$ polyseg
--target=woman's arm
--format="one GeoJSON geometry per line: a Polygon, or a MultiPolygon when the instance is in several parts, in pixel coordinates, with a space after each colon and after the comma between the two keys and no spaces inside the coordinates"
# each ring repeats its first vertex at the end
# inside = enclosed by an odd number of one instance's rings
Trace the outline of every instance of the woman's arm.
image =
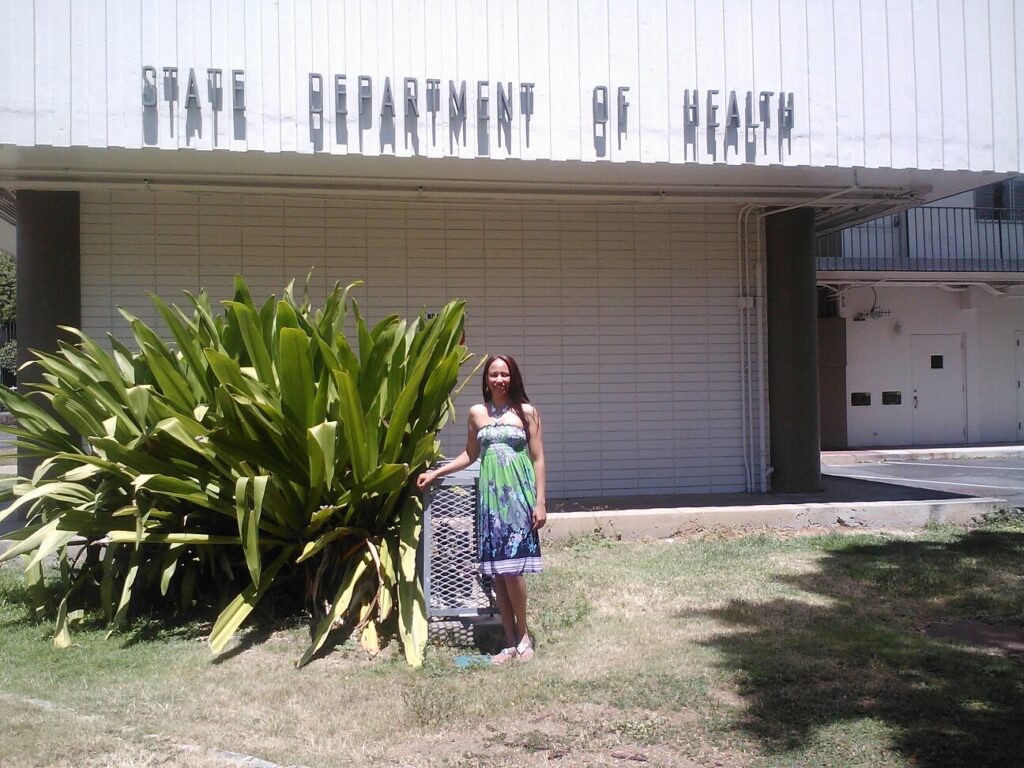
{"type": "Polygon", "coordinates": [[[546,469],[543,445],[542,425],[539,410],[533,406],[529,406],[526,415],[530,422],[530,434],[529,449],[534,468],[536,480],[537,499],[534,509],[534,529],[540,529],[546,524],[546,469]]]}
{"type": "Polygon", "coordinates": [[[468,429],[466,449],[447,464],[440,468],[424,472],[417,477],[416,484],[418,489],[423,490],[437,479],[465,468],[478,459],[479,451],[479,443],[477,437],[476,417],[479,406],[474,406],[470,409],[467,419],[468,429]]]}

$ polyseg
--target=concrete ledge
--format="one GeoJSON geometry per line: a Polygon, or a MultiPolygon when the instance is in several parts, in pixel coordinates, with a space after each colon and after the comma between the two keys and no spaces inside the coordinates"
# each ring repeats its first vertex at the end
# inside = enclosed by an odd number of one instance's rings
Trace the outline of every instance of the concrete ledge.
{"type": "Polygon", "coordinates": [[[629,539],[644,538],[662,538],[687,531],[739,529],[767,529],[792,530],[835,527],[872,529],[921,527],[929,523],[951,523],[966,524],[1008,507],[1007,501],[995,498],[965,498],[925,501],[807,503],[748,506],[692,507],[554,512],[549,514],[544,537],[551,540],[596,533],[629,539]]]}
{"type": "Polygon", "coordinates": [[[1011,458],[1024,456],[1024,445],[1016,444],[1005,444],[1001,445],[919,448],[879,449],[822,452],[821,459],[822,466],[836,466],[893,461],[921,461],[947,459],[954,460],[993,458],[1011,458]]]}

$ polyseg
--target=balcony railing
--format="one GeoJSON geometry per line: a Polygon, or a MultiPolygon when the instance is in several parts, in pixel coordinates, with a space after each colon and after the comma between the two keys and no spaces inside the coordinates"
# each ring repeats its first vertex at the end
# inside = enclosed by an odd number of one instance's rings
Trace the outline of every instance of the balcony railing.
{"type": "Polygon", "coordinates": [[[816,242],[817,270],[822,271],[867,271],[986,272],[1024,272],[1024,209],[984,208],[921,207],[818,237],[816,242]]]}

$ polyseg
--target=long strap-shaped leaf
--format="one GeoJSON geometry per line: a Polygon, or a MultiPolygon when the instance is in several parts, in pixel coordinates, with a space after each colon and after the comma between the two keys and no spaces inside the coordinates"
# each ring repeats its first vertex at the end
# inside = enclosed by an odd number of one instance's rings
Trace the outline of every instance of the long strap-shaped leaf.
{"type": "Polygon", "coordinates": [[[272,584],[278,572],[294,551],[294,547],[285,547],[271,565],[262,572],[259,583],[252,583],[241,592],[221,613],[216,620],[209,639],[212,650],[217,654],[221,651],[246,619],[272,584]]]}
{"type": "Polygon", "coordinates": [[[265,475],[252,478],[242,477],[236,482],[235,495],[239,530],[246,562],[254,583],[259,583],[261,568],[260,541],[260,519],[262,512],[263,502],[269,478],[265,475]],[[248,489],[251,483],[253,487],[253,502],[251,506],[248,501],[248,489]]]}
{"type": "Polygon", "coordinates": [[[336,592],[330,609],[325,617],[319,622],[314,630],[311,643],[295,666],[301,667],[309,661],[323,645],[334,623],[349,609],[358,582],[373,563],[373,558],[368,550],[364,550],[360,557],[347,572],[336,592]]]}
{"type": "Polygon", "coordinates": [[[399,581],[398,585],[400,630],[407,663],[414,667],[422,666],[426,647],[428,628],[424,595],[417,571],[417,552],[420,539],[422,508],[418,496],[410,494],[401,512],[399,551],[399,581]]]}

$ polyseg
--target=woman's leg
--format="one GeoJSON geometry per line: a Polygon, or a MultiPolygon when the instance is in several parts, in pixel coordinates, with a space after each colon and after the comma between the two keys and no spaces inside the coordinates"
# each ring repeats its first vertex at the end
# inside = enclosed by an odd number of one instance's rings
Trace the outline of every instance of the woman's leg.
{"type": "Polygon", "coordinates": [[[505,635],[505,647],[509,648],[517,645],[518,641],[516,634],[516,617],[506,584],[506,577],[496,576],[494,580],[494,588],[505,635]]]}
{"type": "Polygon", "coordinates": [[[528,635],[527,619],[526,615],[527,589],[525,577],[521,575],[503,577],[499,580],[504,582],[504,586],[514,619],[514,644],[518,645],[524,641],[528,635]]]}

